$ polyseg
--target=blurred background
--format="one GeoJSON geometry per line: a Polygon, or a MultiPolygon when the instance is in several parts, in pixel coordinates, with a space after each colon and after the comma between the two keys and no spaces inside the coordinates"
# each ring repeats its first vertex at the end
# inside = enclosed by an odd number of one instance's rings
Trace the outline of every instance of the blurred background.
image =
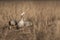
{"type": "Polygon", "coordinates": [[[60,2],[60,1],[0,1],[0,40],[60,40],[60,4],[59,6],[60,2]],[[7,23],[11,20],[14,20],[19,21],[21,18],[21,13],[24,12],[26,13],[24,16],[25,19],[30,20],[32,21],[33,25],[34,26],[21,28],[24,30],[21,31],[9,30],[6,28],[3,29],[3,27],[4,27],[9,24],[7,23]]]}

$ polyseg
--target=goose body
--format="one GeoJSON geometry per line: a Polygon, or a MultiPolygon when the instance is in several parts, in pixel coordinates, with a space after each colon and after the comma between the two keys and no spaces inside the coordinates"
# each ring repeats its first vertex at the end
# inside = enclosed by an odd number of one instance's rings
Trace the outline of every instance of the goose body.
{"type": "Polygon", "coordinates": [[[31,26],[33,24],[29,21],[26,21],[24,22],[25,26],[31,26]]]}
{"type": "Polygon", "coordinates": [[[24,25],[24,20],[23,16],[25,13],[24,11],[21,15],[21,19],[18,23],[18,27],[23,27],[24,25]]]}
{"type": "Polygon", "coordinates": [[[26,20],[26,19],[23,18],[23,16],[25,13],[24,11],[21,15],[21,19],[18,23],[18,27],[30,26],[33,24],[31,22],[26,20]]]}
{"type": "Polygon", "coordinates": [[[24,20],[22,18],[18,23],[19,28],[20,27],[23,27],[24,25],[24,20]]]}
{"type": "Polygon", "coordinates": [[[32,24],[30,21],[20,20],[18,24],[19,27],[27,26],[31,26],[32,24]]]}

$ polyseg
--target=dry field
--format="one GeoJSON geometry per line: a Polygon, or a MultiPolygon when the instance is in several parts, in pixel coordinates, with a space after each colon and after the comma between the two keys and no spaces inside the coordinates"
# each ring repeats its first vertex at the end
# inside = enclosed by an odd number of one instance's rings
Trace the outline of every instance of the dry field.
{"type": "Polygon", "coordinates": [[[0,1],[0,40],[60,40],[60,2],[58,1],[0,1]],[[26,13],[24,16],[25,19],[30,20],[32,21],[33,25],[31,27],[27,27],[21,28],[23,30],[14,31],[17,29],[11,28],[15,30],[9,30],[8,28],[4,28],[9,24],[7,23],[11,20],[14,20],[19,21],[21,17],[21,15],[19,15],[23,12],[27,12],[26,13]]]}

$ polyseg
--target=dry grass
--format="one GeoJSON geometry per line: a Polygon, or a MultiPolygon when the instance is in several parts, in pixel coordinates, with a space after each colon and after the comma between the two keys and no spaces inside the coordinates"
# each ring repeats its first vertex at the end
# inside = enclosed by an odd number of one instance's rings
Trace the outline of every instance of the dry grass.
{"type": "Polygon", "coordinates": [[[42,1],[27,1],[15,2],[17,1],[12,2],[8,2],[4,1],[6,2],[3,1],[1,2],[0,3],[0,40],[60,40],[60,29],[59,24],[60,26],[60,11],[58,10],[60,10],[59,6],[60,8],[59,4],[58,0],[57,2],[55,1],[46,1],[48,2],[44,1],[46,2],[42,1]],[[5,26],[9,25],[8,24],[9,20],[14,20],[12,19],[19,21],[21,16],[20,15],[24,10],[26,13],[26,15],[24,15],[24,19],[25,18],[28,20],[32,21],[33,25],[31,27],[27,27],[21,28],[23,30],[19,31],[14,31],[17,29],[12,28],[15,30],[10,30],[6,27],[5,29],[5,26]],[[26,11],[27,10],[29,11],[26,11]]]}

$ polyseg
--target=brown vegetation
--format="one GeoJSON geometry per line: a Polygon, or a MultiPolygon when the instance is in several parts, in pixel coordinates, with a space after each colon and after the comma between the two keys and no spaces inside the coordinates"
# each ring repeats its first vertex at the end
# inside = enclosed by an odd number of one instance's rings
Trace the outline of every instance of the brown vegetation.
{"type": "Polygon", "coordinates": [[[7,1],[3,2],[5,1],[0,1],[0,40],[60,40],[60,26],[59,28],[60,24],[60,6],[58,0],[57,2],[55,1],[19,1],[21,2],[17,1],[12,1],[8,2],[10,1],[7,1]],[[26,15],[24,15],[24,19],[25,18],[28,20],[32,21],[33,25],[30,27],[26,27],[20,28],[21,30],[16,31],[16,29],[12,28],[14,30],[9,30],[7,27],[9,26],[8,23],[10,20],[16,20],[18,22],[20,20],[21,16],[20,14],[24,11],[25,13],[26,11],[26,15]]]}

